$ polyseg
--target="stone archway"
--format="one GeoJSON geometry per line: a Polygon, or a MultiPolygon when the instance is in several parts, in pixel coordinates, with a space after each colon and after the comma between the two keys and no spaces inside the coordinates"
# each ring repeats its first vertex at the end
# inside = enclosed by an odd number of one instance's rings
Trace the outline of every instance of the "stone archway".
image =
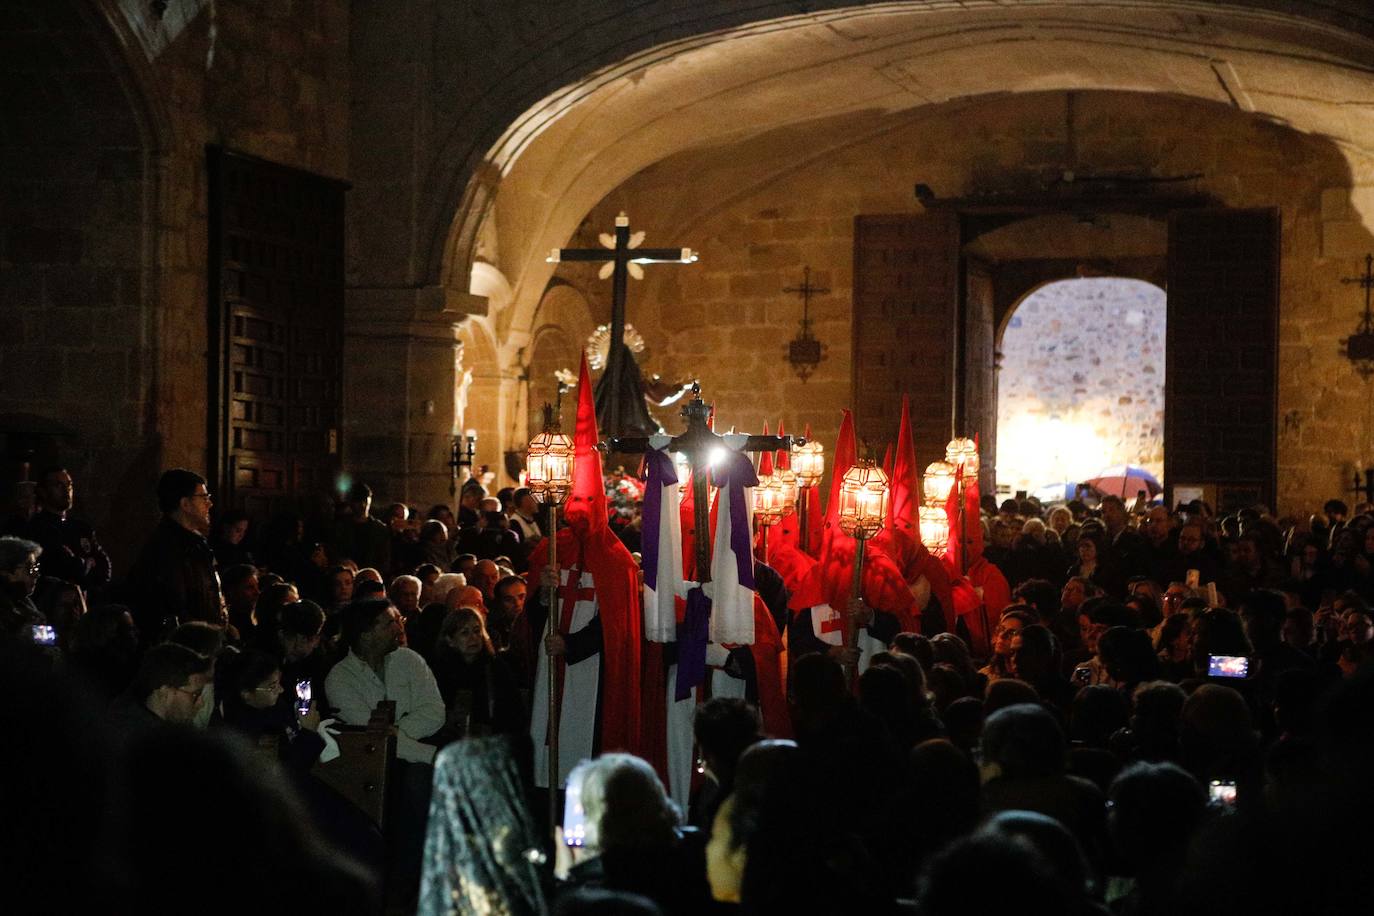
{"type": "Polygon", "coordinates": [[[1164,289],[1144,281],[1109,277],[1063,279],[1041,284],[1017,302],[1004,318],[998,344],[999,366],[997,385],[997,482],[1014,493],[1064,481],[1080,482],[1105,467],[1118,464],[1142,465],[1163,480],[1165,301],[1164,289]]]}
{"type": "MultiPolygon", "coordinates": [[[[399,158],[369,158],[355,181],[355,212],[370,214],[355,239],[375,262],[361,265],[359,281],[440,290],[443,302],[466,288],[478,249],[510,279],[510,303],[492,322],[502,341],[534,332],[534,314],[551,277],[571,278],[545,261],[547,250],[626,207],[650,237],[695,244],[682,227],[693,227],[714,247],[695,280],[650,278],[643,292],[671,292],[700,331],[655,345],[697,364],[733,341],[708,315],[717,303],[729,303],[756,340],[779,340],[778,317],[795,315],[796,303],[775,301],[823,244],[835,292],[821,307],[841,306],[852,289],[852,222],[854,214],[913,212],[912,183],[928,183],[944,197],[991,189],[1013,193],[1019,181],[1086,173],[1085,166],[1174,175],[1207,164],[1207,192],[1231,206],[1265,205],[1263,184],[1278,184],[1301,229],[1300,255],[1285,254],[1285,295],[1296,303],[1349,268],[1366,238],[1370,192],[1356,186],[1369,169],[1374,133],[1344,105],[1368,93],[1370,23],[1330,7],[1286,5],[1283,12],[1237,3],[1099,3],[1018,3],[954,8],[920,2],[810,6],[806,14],[765,1],[746,12],[707,0],[687,10],[665,1],[643,6],[644,16],[672,13],[652,35],[635,23],[610,22],[593,37],[572,29],[559,55],[502,56],[495,49],[515,46],[504,18],[468,35],[455,27],[418,51],[415,68],[379,80],[355,79],[375,101],[399,158]],[[1080,166],[1057,154],[1063,114],[1042,112],[1044,100],[1071,91],[1097,95],[1101,131],[1122,139],[1096,162],[1084,146],[1080,166]],[[841,161],[877,179],[865,194],[812,196],[804,179],[841,161]],[[427,72],[436,90],[415,108],[415,132],[397,132],[395,103],[427,72]],[[923,140],[926,126],[966,121],[972,115],[979,134],[932,147],[923,140]],[[1296,193],[1293,163],[1311,159],[1315,186],[1296,193]],[[375,213],[405,215],[405,244],[398,244],[394,221],[372,219],[375,213]],[[488,72],[476,63],[456,76],[452,60],[494,61],[488,72]],[[983,139],[1019,133],[1012,143],[995,149],[983,139]],[[856,208],[817,217],[814,209],[855,203],[856,208]],[[1320,87],[1298,99],[1288,87],[1320,87]],[[777,232],[766,245],[755,232],[777,232]],[[1196,127],[1180,139],[1182,122],[1196,127]]],[[[832,405],[842,400],[852,362],[843,308],[835,307],[827,333],[831,359],[803,390],[769,377],[771,400],[817,405],[816,432],[825,437],[832,405]]],[[[406,28],[366,9],[359,14],[360,59],[382,61],[406,28]]],[[[748,365],[758,376],[777,367],[777,354],[759,352],[748,365]]],[[[447,0],[433,0],[441,26],[458,22],[447,0]]],[[[1335,472],[1292,492],[1329,488],[1335,472]]],[[[1322,372],[1340,372],[1338,360],[1321,355],[1322,372]]],[[[1317,478],[1315,446],[1302,473],[1317,478]]],[[[1304,403],[1299,412],[1321,415],[1322,407],[1304,403]]]]}
{"type": "Polygon", "coordinates": [[[118,567],[129,558],[134,531],[141,531],[161,456],[160,389],[166,332],[161,322],[161,227],[169,224],[160,162],[172,143],[170,124],[154,92],[144,91],[149,75],[128,21],[112,2],[84,3],[53,0],[17,4],[0,25],[0,96],[6,100],[6,127],[0,143],[0,211],[6,214],[0,244],[0,299],[14,324],[0,345],[0,414],[36,413],[71,430],[71,435],[50,440],[42,460],[65,464],[77,480],[77,511],[100,528],[118,567]]]}
{"type": "MultiPolygon", "coordinates": [[[[552,285],[542,299],[534,319],[534,332],[525,358],[525,377],[527,381],[526,412],[530,432],[534,433],[542,419],[542,405],[556,403],[558,383],[554,373],[567,370],[575,375],[578,370],[582,349],[595,327],[586,298],[572,286],[560,283],[552,285]]],[[[563,414],[570,430],[574,418],[570,410],[564,409],[563,414]]]]}

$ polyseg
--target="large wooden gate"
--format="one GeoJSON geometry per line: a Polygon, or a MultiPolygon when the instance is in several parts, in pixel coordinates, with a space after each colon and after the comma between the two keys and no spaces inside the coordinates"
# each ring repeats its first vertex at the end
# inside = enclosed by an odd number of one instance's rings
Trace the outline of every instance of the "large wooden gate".
{"type": "Polygon", "coordinates": [[[856,219],[853,313],[853,400],[858,433],[875,445],[896,439],[902,395],[911,396],[913,430],[920,467],[943,456],[945,444],[950,437],[954,389],[956,326],[959,297],[959,236],[957,216],[946,211],[917,215],[861,216],[856,219]]]}
{"type": "Polygon", "coordinates": [[[221,506],[233,506],[261,516],[288,506],[310,491],[329,491],[339,468],[343,325],[344,183],[211,147],[209,151],[210,207],[210,390],[216,394],[210,410],[211,475],[221,506]]]}
{"type": "Polygon", "coordinates": [[[1215,498],[1218,509],[1232,509],[1259,503],[1273,506],[1276,493],[1276,389],[1280,213],[1273,209],[1236,210],[1210,209],[1175,212],[1170,220],[1164,458],[1169,498],[1181,487],[1200,488],[1215,498]]]}

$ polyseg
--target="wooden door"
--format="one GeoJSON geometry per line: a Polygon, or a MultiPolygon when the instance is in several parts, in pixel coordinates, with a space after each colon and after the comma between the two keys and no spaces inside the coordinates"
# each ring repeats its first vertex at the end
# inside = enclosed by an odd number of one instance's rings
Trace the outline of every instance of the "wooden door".
{"type": "Polygon", "coordinates": [[[322,177],[213,148],[209,149],[210,201],[210,274],[211,390],[218,393],[210,411],[211,473],[220,503],[263,516],[288,506],[310,491],[329,491],[339,468],[343,322],[344,184],[322,177]]]}
{"type": "Polygon", "coordinates": [[[1276,390],[1280,218],[1277,209],[1217,210],[1178,211],[1170,218],[1166,347],[1165,470],[1168,502],[1178,488],[1203,488],[1223,511],[1261,503],[1273,508],[1276,491],[1276,390]]]}
{"type": "Polygon", "coordinates": [[[853,313],[853,400],[858,433],[876,447],[897,438],[902,394],[911,396],[913,432],[920,466],[943,457],[945,445],[950,436],[954,397],[956,326],[959,298],[959,223],[953,213],[935,212],[913,215],[856,217],[853,313]]]}
{"type": "Polygon", "coordinates": [[[992,266],[975,258],[967,258],[964,265],[963,334],[963,344],[959,350],[962,362],[960,397],[956,425],[958,435],[969,437],[978,436],[980,441],[980,488],[982,493],[995,494],[996,440],[998,416],[997,407],[997,371],[995,351],[996,331],[994,318],[995,306],[995,286],[992,266]]]}

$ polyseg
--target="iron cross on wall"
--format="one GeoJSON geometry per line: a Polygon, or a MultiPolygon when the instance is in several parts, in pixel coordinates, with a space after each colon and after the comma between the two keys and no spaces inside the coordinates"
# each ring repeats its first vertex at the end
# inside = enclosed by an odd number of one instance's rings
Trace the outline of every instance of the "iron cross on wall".
{"type": "MultiPolygon", "coordinates": [[[[642,280],[643,272],[639,265],[646,263],[694,263],[699,257],[691,248],[640,248],[644,235],[643,231],[631,234],[627,215],[622,212],[616,217],[614,237],[603,233],[599,239],[605,247],[600,249],[553,249],[547,259],[549,263],[606,261],[598,275],[603,279],[612,277],[612,315],[605,376],[612,379],[619,379],[624,355],[625,308],[628,275],[642,280]]],[[[607,430],[613,434],[621,432],[621,420],[618,400],[611,401],[611,415],[605,424],[607,430]]]]}

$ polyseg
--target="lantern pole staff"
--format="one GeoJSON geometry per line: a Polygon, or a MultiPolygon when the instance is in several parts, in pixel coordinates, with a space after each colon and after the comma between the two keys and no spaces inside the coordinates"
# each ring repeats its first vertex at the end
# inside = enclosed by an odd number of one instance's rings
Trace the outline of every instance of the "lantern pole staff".
{"type": "MultiPolygon", "coordinates": [[[[532,493],[545,506],[548,529],[546,534],[548,549],[546,569],[558,570],[557,550],[558,510],[571,488],[575,450],[572,441],[561,432],[558,415],[547,402],[544,406],[544,430],[530,442],[527,481],[532,493]]],[[[549,787],[548,804],[549,830],[555,834],[558,823],[558,788],[560,769],[558,666],[555,657],[546,654],[547,684],[548,695],[547,738],[548,751],[547,774],[549,787]]],[[[557,581],[543,583],[543,600],[548,612],[546,634],[558,633],[557,581]]]]}
{"type": "Polygon", "coordinates": [[[848,605],[845,609],[843,635],[846,660],[845,669],[847,683],[852,691],[857,675],[857,659],[849,661],[857,641],[857,622],[852,610],[856,602],[862,602],[862,586],[866,541],[883,530],[890,496],[890,481],[871,455],[860,459],[844,473],[839,492],[838,522],[841,532],[855,539],[855,561],[848,605]]]}
{"type": "MultiPolygon", "coordinates": [[[[694,540],[697,581],[703,584],[710,581],[711,551],[709,519],[709,487],[708,474],[711,456],[717,449],[727,448],[725,437],[713,432],[708,425],[711,409],[700,397],[700,384],[694,383],[692,389],[693,398],[682,407],[681,415],[687,422],[687,431],[671,439],[667,450],[686,455],[692,470],[694,502],[694,525],[698,535],[694,540]]],[[[802,437],[750,435],[744,444],[743,451],[756,452],[791,448],[793,443],[805,443],[802,437]]],[[[643,454],[652,447],[646,437],[612,437],[597,447],[605,453],[643,454]]]]}

